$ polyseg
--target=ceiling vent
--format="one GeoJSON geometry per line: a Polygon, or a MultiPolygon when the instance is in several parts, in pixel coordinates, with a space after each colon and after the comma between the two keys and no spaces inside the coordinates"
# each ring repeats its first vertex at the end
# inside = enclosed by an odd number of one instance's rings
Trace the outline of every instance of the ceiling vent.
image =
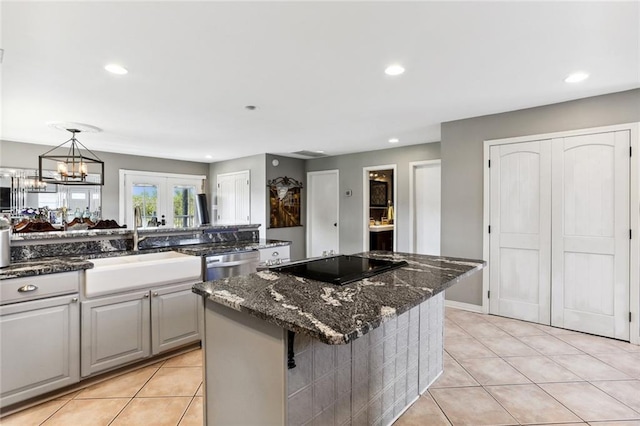
{"type": "Polygon", "coordinates": [[[324,153],[315,152],[315,151],[302,150],[302,151],[293,152],[290,154],[292,154],[303,157],[312,158],[319,158],[328,156],[324,153]]]}

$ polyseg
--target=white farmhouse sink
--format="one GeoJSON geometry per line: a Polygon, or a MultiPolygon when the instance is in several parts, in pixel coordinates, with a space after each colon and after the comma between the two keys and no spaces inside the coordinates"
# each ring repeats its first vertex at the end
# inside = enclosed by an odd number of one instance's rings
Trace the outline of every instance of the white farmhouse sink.
{"type": "Polygon", "coordinates": [[[158,253],[142,254],[96,259],[91,260],[95,267],[85,271],[84,293],[87,298],[132,290],[141,288],[193,280],[194,282],[201,281],[202,261],[200,257],[187,255],[170,251],[158,253]]]}

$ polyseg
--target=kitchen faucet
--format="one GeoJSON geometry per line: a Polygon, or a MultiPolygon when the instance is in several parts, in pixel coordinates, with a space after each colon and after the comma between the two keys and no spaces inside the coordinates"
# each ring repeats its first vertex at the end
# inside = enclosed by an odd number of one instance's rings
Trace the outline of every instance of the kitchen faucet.
{"type": "Polygon", "coordinates": [[[135,206],[134,209],[133,237],[133,251],[139,251],[139,242],[145,239],[146,237],[139,238],[138,228],[142,226],[142,216],[141,211],[139,206],[135,206]]]}

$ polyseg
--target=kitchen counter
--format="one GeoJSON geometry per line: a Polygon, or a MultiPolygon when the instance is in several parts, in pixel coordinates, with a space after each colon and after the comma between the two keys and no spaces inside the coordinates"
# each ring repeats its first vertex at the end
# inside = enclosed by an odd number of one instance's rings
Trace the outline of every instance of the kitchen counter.
{"type": "Polygon", "coordinates": [[[49,274],[82,270],[93,268],[93,264],[88,260],[77,257],[69,258],[46,258],[35,261],[25,261],[12,263],[8,266],[0,269],[0,281],[8,279],[49,274]]]}
{"type": "Polygon", "coordinates": [[[442,374],[444,365],[444,289],[485,267],[484,261],[376,251],[360,254],[367,257],[408,262],[406,266],[342,286],[302,278],[274,271],[264,271],[245,276],[196,284],[192,291],[203,296],[205,311],[204,391],[205,425],[212,426],[221,424],[326,425],[391,425],[442,374]]]}
{"type": "MultiPolygon", "coordinates": [[[[75,230],[26,233],[12,233],[12,242],[55,239],[71,239],[102,236],[129,236],[133,234],[133,230],[126,228],[116,228],[112,229],[86,230],[75,230]]],[[[230,232],[249,229],[255,229],[261,225],[248,224],[246,225],[208,225],[197,227],[180,227],[176,228],[158,227],[139,228],[139,235],[169,234],[190,233],[204,233],[218,231],[230,232]]]]}
{"type": "Polygon", "coordinates": [[[223,254],[228,253],[248,251],[274,247],[291,245],[290,241],[262,239],[256,242],[247,241],[243,242],[221,243],[205,244],[201,244],[189,246],[174,247],[173,250],[181,253],[196,256],[206,256],[223,254]]]}
{"type": "Polygon", "coordinates": [[[0,280],[64,272],[69,272],[94,268],[90,260],[99,258],[124,256],[169,251],[174,251],[194,256],[207,256],[213,254],[218,254],[245,251],[279,246],[290,245],[290,241],[272,240],[262,240],[257,241],[245,241],[189,245],[185,246],[156,248],[137,251],[128,250],[118,251],[110,251],[85,255],[60,256],[13,262],[8,266],[0,269],[0,280]]]}
{"type": "Polygon", "coordinates": [[[265,271],[245,276],[234,277],[220,281],[199,283],[194,286],[194,291],[210,300],[238,311],[245,312],[289,330],[306,334],[327,344],[345,344],[365,334],[379,326],[386,320],[399,315],[449,287],[465,277],[483,268],[485,261],[430,256],[404,253],[368,252],[359,255],[376,258],[408,261],[408,266],[340,287],[334,285],[270,271],[265,271]]]}

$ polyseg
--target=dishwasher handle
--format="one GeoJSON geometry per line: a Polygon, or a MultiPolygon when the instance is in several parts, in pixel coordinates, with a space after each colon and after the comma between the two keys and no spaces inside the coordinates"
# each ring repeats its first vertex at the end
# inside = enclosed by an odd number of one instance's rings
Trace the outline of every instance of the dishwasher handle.
{"type": "Polygon", "coordinates": [[[247,259],[249,260],[245,260],[226,262],[221,262],[218,260],[211,261],[207,261],[207,268],[211,267],[218,268],[222,268],[235,266],[256,263],[256,259],[247,259]]]}

